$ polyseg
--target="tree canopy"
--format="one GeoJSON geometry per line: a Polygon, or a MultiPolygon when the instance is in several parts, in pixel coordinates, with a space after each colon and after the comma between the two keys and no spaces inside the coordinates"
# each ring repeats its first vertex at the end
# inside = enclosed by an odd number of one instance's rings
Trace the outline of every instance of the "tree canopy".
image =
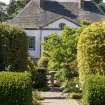
{"type": "Polygon", "coordinates": [[[15,16],[23,7],[24,9],[24,6],[31,0],[10,0],[9,7],[8,8],[8,12],[9,16],[15,16]]]}

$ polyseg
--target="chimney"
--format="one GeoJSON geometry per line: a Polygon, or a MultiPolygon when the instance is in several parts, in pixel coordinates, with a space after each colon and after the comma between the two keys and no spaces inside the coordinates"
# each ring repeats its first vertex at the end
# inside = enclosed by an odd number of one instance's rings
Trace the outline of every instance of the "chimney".
{"type": "Polygon", "coordinates": [[[39,4],[41,8],[42,6],[43,8],[45,0],[39,0],[39,4]]]}
{"type": "MultiPolygon", "coordinates": [[[[78,7],[81,8],[81,0],[65,0],[63,1],[70,2],[78,4],[78,7]]],[[[62,1],[64,0],[60,0],[62,1]]]]}
{"type": "Polygon", "coordinates": [[[81,8],[84,8],[84,2],[92,2],[94,0],[81,0],[81,8]]]}

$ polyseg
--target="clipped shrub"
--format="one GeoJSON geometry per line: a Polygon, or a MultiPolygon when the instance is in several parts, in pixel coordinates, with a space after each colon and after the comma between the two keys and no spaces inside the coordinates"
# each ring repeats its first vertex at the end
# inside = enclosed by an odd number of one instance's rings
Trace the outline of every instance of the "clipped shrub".
{"type": "Polygon", "coordinates": [[[11,71],[20,71],[24,70],[23,71],[27,69],[27,38],[25,32],[23,30],[16,26],[5,23],[0,23],[0,69],[1,71],[5,70],[5,67],[8,67],[10,64],[11,68],[11,71]]]}
{"type": "Polygon", "coordinates": [[[86,81],[84,85],[83,92],[83,96],[82,105],[105,105],[105,76],[104,76],[92,75],[94,76],[90,76],[86,81]]]}
{"type": "Polygon", "coordinates": [[[82,97],[82,93],[70,93],[70,98],[73,99],[81,99],[82,97]]]}
{"type": "Polygon", "coordinates": [[[32,90],[31,86],[32,88],[31,77],[29,76],[32,76],[28,73],[22,73],[6,72],[1,72],[0,75],[0,105],[32,105],[32,90]]]}
{"type": "Polygon", "coordinates": [[[36,68],[36,70],[32,71],[32,75],[33,87],[36,89],[41,89],[47,87],[47,70],[44,68],[36,68]]]}
{"type": "Polygon", "coordinates": [[[28,57],[28,63],[27,68],[28,66],[28,71],[33,72],[35,71],[37,65],[36,64],[34,60],[30,57],[28,57]]]}
{"type": "Polygon", "coordinates": [[[40,67],[44,67],[47,68],[48,66],[48,58],[46,57],[41,57],[38,62],[38,66],[40,67]]]}
{"type": "Polygon", "coordinates": [[[78,42],[77,51],[78,65],[80,72],[80,79],[81,83],[83,83],[85,79],[85,76],[89,74],[105,74],[105,21],[101,22],[97,22],[90,25],[86,28],[85,28],[81,34],[78,42]]]}

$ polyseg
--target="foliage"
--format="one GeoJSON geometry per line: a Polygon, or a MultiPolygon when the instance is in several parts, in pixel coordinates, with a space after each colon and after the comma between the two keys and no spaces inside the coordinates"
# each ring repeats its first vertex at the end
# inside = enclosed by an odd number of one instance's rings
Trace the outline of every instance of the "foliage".
{"type": "Polygon", "coordinates": [[[20,28],[13,25],[12,25],[5,23],[1,23],[0,26],[0,68],[1,72],[2,70],[6,70],[4,69],[9,66],[11,71],[23,71],[27,70],[27,38],[25,32],[21,29],[20,28]]]}
{"type": "Polygon", "coordinates": [[[43,67],[47,68],[48,66],[48,58],[46,57],[41,57],[38,61],[38,67],[43,67]]]}
{"type": "Polygon", "coordinates": [[[29,56],[28,61],[28,70],[31,72],[32,76],[32,84],[33,88],[38,89],[42,89],[47,88],[47,68],[45,67],[37,67],[37,65],[36,65],[34,60],[32,60],[29,56]]]}
{"type": "Polygon", "coordinates": [[[105,22],[103,21],[104,22],[100,22],[94,23],[91,25],[84,29],[80,36],[77,49],[78,49],[77,53],[78,59],[78,65],[80,72],[80,78],[81,82],[84,82],[85,78],[86,75],[91,74],[105,74],[105,50],[104,52],[105,46],[105,22]]]}
{"type": "Polygon", "coordinates": [[[27,62],[28,66],[27,64],[28,68],[28,72],[29,70],[31,73],[35,71],[33,70],[36,70],[36,66],[37,66],[36,62],[30,57],[28,57],[28,64],[27,62]]]}
{"type": "Polygon", "coordinates": [[[25,7],[25,5],[31,0],[10,0],[9,6],[7,11],[8,11],[9,16],[15,16],[17,13],[18,15],[18,13],[21,9],[25,7]]]}
{"type": "Polygon", "coordinates": [[[94,2],[98,4],[102,2],[104,0],[93,0],[94,2]]]}
{"type": "Polygon", "coordinates": [[[6,21],[8,17],[9,16],[2,11],[0,11],[0,22],[6,21]]]}
{"type": "Polygon", "coordinates": [[[4,13],[3,7],[7,5],[3,2],[0,2],[0,22],[2,22],[6,20],[7,20],[8,16],[5,12],[4,13]]]}
{"type": "Polygon", "coordinates": [[[105,3],[100,3],[99,6],[105,13],[105,3]]]}
{"type": "Polygon", "coordinates": [[[58,35],[55,33],[51,33],[53,34],[48,37],[48,40],[45,41],[43,45],[44,49],[43,55],[46,57],[49,57],[47,58],[51,60],[49,61],[50,63],[53,62],[53,65],[50,66],[54,66],[51,68],[55,68],[54,67],[59,66],[57,65],[61,59],[60,54],[60,50],[59,46],[60,48],[59,42],[60,44],[60,39],[58,35]],[[55,61],[55,62],[54,63],[54,61],[55,61]]]}
{"type": "Polygon", "coordinates": [[[22,73],[6,72],[1,72],[0,75],[0,104],[3,105],[32,105],[32,90],[31,86],[32,88],[31,81],[31,75],[28,73],[22,73]]]}
{"type": "Polygon", "coordinates": [[[87,20],[80,20],[80,24],[82,27],[87,26],[91,24],[91,22],[87,20]]]}
{"type": "Polygon", "coordinates": [[[35,90],[32,92],[33,96],[33,105],[41,105],[40,99],[41,101],[43,99],[40,94],[39,91],[35,90]]]}
{"type": "Polygon", "coordinates": [[[47,87],[47,77],[46,73],[47,75],[47,70],[44,68],[37,68],[33,71],[32,72],[32,78],[33,84],[33,88],[38,89],[42,89],[47,87]]]}
{"type": "Polygon", "coordinates": [[[83,98],[82,105],[105,105],[105,76],[93,75],[92,76],[88,76],[86,81],[84,85],[83,92],[83,98]]]}
{"type": "Polygon", "coordinates": [[[78,93],[81,92],[80,86],[78,81],[72,81],[74,80],[70,81],[67,81],[67,80],[63,82],[61,86],[61,89],[63,89],[63,92],[70,92],[70,93],[74,92],[78,93]]]}
{"type": "Polygon", "coordinates": [[[65,80],[70,80],[74,78],[74,77],[78,77],[79,75],[77,70],[75,70],[71,69],[68,65],[68,68],[66,67],[65,66],[64,64],[63,67],[58,71],[57,71],[55,76],[57,76],[55,77],[62,81],[65,80]]]}
{"type": "Polygon", "coordinates": [[[76,61],[76,55],[77,51],[76,49],[78,37],[82,30],[82,28],[76,29],[72,29],[66,26],[64,30],[61,34],[62,35],[57,35],[56,33],[52,33],[44,43],[43,45],[44,49],[43,55],[47,57],[49,60],[49,68],[52,68],[57,70],[60,75],[61,72],[61,76],[64,72],[65,74],[62,76],[68,76],[60,79],[70,79],[67,77],[71,77],[72,75],[72,71],[75,70],[73,71],[77,70],[77,67],[76,66],[72,66],[76,64],[76,62],[74,63],[72,62],[76,61]],[[68,74],[69,74],[69,76],[65,75],[68,74]]]}
{"type": "Polygon", "coordinates": [[[70,96],[68,96],[72,99],[81,99],[82,98],[82,94],[81,93],[77,93],[73,92],[75,93],[70,93],[70,96]]]}
{"type": "Polygon", "coordinates": [[[16,1],[14,0],[10,0],[10,2],[9,6],[7,10],[9,15],[10,15],[16,12],[16,1]]]}

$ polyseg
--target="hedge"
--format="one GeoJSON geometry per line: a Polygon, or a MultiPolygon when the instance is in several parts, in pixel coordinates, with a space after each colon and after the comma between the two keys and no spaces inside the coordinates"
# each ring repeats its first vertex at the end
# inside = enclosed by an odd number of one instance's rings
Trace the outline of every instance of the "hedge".
{"type": "Polygon", "coordinates": [[[4,70],[4,69],[10,65],[11,72],[12,71],[17,71],[22,70],[20,71],[24,70],[22,71],[26,70],[27,66],[27,50],[28,52],[27,47],[27,37],[24,31],[18,27],[16,26],[5,23],[0,23],[0,71],[4,70]]]}
{"type": "Polygon", "coordinates": [[[42,89],[47,87],[47,72],[46,68],[38,68],[40,67],[36,68],[37,69],[32,71],[32,75],[33,87],[37,89],[42,89]]]}
{"type": "Polygon", "coordinates": [[[82,105],[105,105],[105,76],[100,76],[94,75],[96,76],[92,75],[94,76],[90,76],[86,81],[84,84],[83,92],[83,96],[82,105]]]}
{"type": "Polygon", "coordinates": [[[31,89],[32,85],[31,78],[29,73],[22,73],[6,72],[1,72],[0,75],[0,105],[32,105],[32,87],[31,89]]]}
{"type": "Polygon", "coordinates": [[[83,31],[80,36],[77,47],[77,51],[78,65],[80,72],[80,79],[82,83],[85,79],[85,76],[89,74],[101,74],[101,75],[105,74],[105,21],[101,22],[97,22],[90,25],[86,28],[83,31]]]}

